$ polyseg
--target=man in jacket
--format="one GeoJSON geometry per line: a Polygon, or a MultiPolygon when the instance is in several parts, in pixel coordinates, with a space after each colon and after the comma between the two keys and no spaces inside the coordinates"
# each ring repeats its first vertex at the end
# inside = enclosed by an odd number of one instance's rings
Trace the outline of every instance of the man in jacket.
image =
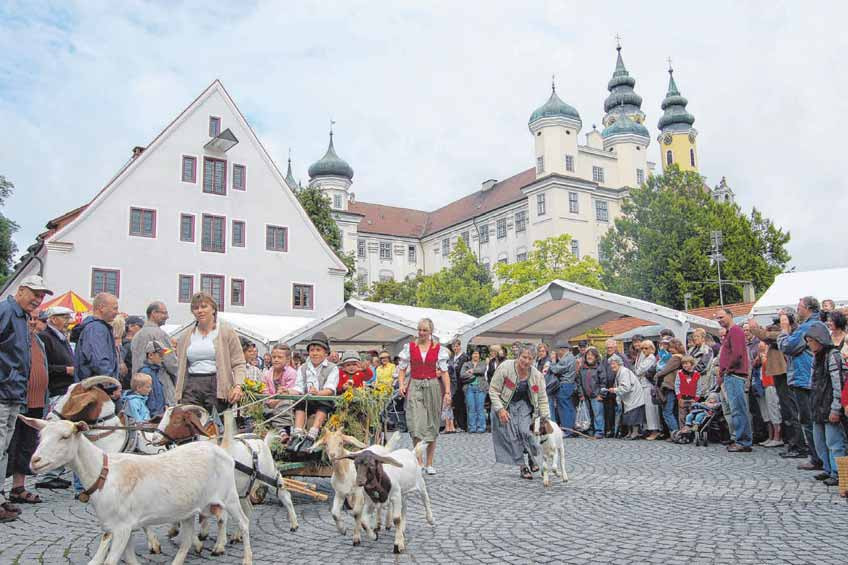
{"type": "MultiPolygon", "coordinates": [[[[45,285],[40,276],[33,275],[23,279],[15,295],[0,303],[0,478],[5,480],[8,460],[7,449],[15,429],[18,414],[26,407],[28,384],[31,367],[31,340],[28,323],[31,313],[39,307],[46,294],[53,294],[45,285]]],[[[8,502],[0,486],[0,522],[7,522],[17,519],[20,513],[20,509],[8,502]]]]}
{"type": "Polygon", "coordinates": [[[810,393],[812,378],[812,355],[805,341],[805,337],[808,330],[813,323],[819,320],[819,304],[816,298],[808,296],[800,299],[797,311],[797,316],[800,323],[796,329],[792,329],[788,316],[783,312],[780,317],[780,333],[777,340],[779,350],[788,356],[791,367],[791,374],[788,374],[788,383],[798,407],[799,420],[806,442],[806,446],[809,453],[809,461],[798,466],[801,470],[819,470],[823,469],[823,464],[817,453],[813,436],[810,402],[810,393]]]}
{"type": "MultiPolygon", "coordinates": [[[[74,381],[74,353],[71,347],[66,334],[66,328],[74,312],[68,308],[60,306],[55,306],[47,309],[47,327],[38,334],[43,344],[48,367],[48,383],[49,405],[52,406],[59,398],[65,394],[70,386],[74,381]]],[[[42,475],[40,482],[35,483],[37,488],[58,489],[64,489],[70,487],[70,482],[61,478],[63,467],[42,475]]]]}
{"type": "Polygon", "coordinates": [[[555,399],[556,413],[558,422],[563,431],[565,437],[573,437],[575,420],[576,415],[573,400],[576,388],[576,359],[567,342],[562,342],[557,345],[558,352],[557,361],[551,365],[550,372],[560,381],[560,388],[555,399]]]}
{"type": "MultiPolygon", "coordinates": [[[[167,322],[169,315],[167,307],[163,302],[154,301],[146,309],[147,320],[139,332],[133,336],[131,345],[132,357],[132,374],[138,372],[146,360],[146,351],[148,344],[154,341],[167,345],[171,343],[170,338],[161,327],[167,322]]],[[[173,353],[163,356],[163,366],[175,382],[178,371],[178,363],[177,356],[173,353]]]]}
{"type": "MultiPolygon", "coordinates": [[[[118,313],[118,300],[114,295],[107,293],[101,293],[94,297],[92,305],[92,315],[84,320],[72,333],[78,339],[75,351],[74,368],[75,381],[79,382],[89,377],[103,375],[119,379],[119,359],[111,324],[118,313]]],[[[121,391],[120,387],[102,387],[117,401],[120,397],[121,391]]]]}
{"type": "MultiPolygon", "coordinates": [[[[616,370],[612,370],[611,361],[614,356],[618,358],[625,367],[632,370],[632,366],[618,351],[618,342],[613,339],[607,339],[605,343],[606,356],[603,362],[603,367],[607,389],[615,387],[616,375],[616,370]]],[[[621,409],[615,394],[609,392],[604,398],[605,424],[605,437],[612,437],[617,434],[619,426],[618,426],[621,414],[621,409]]]]}

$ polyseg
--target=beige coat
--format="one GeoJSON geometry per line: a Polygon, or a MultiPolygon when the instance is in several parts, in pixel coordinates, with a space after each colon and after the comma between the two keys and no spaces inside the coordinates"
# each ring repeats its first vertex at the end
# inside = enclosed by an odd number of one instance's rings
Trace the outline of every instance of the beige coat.
{"type": "MultiPolygon", "coordinates": [[[[225,321],[217,320],[218,334],[214,341],[216,354],[217,380],[217,398],[226,400],[230,391],[235,385],[244,383],[246,376],[246,364],[238,335],[225,321]]],[[[187,376],[187,350],[191,341],[191,336],[196,326],[190,326],[180,338],[177,347],[177,353],[179,361],[176,388],[177,402],[181,400],[187,376]]]]}
{"type": "MultiPolygon", "coordinates": [[[[490,384],[489,393],[492,413],[496,414],[503,408],[507,407],[511,401],[515,386],[518,382],[518,377],[515,367],[515,360],[509,360],[502,362],[495,371],[490,384]],[[506,386],[506,382],[511,383],[506,386]]],[[[546,390],[545,380],[543,376],[536,368],[531,366],[529,378],[530,398],[534,416],[550,417],[550,410],[546,390]]]]}

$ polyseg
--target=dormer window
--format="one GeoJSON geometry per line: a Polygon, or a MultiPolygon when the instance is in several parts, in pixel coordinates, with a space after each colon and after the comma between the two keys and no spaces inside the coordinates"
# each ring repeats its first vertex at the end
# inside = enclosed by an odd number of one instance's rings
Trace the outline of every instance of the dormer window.
{"type": "Polygon", "coordinates": [[[219,117],[209,116],[209,137],[215,137],[219,135],[221,130],[221,118],[219,117]]]}

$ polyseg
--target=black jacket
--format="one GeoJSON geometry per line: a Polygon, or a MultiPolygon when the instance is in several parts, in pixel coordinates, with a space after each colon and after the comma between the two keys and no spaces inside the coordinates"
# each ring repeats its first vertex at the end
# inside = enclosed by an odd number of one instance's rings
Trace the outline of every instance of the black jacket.
{"type": "Polygon", "coordinates": [[[74,367],[74,356],[68,341],[61,340],[52,329],[49,327],[38,334],[43,342],[48,366],[48,388],[50,396],[56,396],[63,395],[74,381],[74,377],[67,374],[67,367],[74,367]]]}

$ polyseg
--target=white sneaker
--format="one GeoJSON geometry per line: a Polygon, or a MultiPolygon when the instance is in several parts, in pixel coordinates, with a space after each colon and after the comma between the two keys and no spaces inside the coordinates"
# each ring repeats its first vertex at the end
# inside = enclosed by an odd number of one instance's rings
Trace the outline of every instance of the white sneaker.
{"type": "Polygon", "coordinates": [[[429,466],[424,468],[424,472],[428,475],[436,475],[436,469],[431,466],[429,466]]]}

